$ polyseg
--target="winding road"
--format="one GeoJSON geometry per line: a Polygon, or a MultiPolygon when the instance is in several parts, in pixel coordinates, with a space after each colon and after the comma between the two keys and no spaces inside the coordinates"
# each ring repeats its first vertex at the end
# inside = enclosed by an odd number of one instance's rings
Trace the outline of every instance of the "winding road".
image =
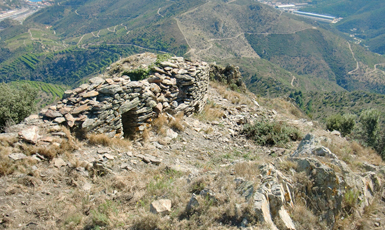
{"type": "Polygon", "coordinates": [[[356,62],[356,68],[353,70],[348,72],[348,74],[353,74],[355,71],[359,70],[359,63],[356,58],[354,53],[349,42],[347,42],[349,49],[351,52],[353,58],[356,62]]]}
{"type": "Polygon", "coordinates": [[[161,8],[159,8],[157,12],[158,15],[162,17],[164,17],[164,16],[160,14],[160,12],[161,8]]]}

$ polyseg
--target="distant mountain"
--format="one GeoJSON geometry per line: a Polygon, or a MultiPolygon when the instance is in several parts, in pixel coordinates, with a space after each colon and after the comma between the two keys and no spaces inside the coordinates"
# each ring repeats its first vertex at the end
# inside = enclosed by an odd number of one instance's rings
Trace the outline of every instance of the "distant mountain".
{"type": "Polygon", "coordinates": [[[73,85],[79,84],[84,77],[99,73],[110,64],[123,56],[145,51],[166,52],[190,58],[216,62],[222,64],[233,63],[240,66],[250,87],[261,92],[255,93],[281,95],[295,90],[310,91],[329,91],[362,90],[379,93],[385,93],[385,74],[382,63],[385,63],[385,58],[370,52],[328,29],[324,24],[317,24],[296,16],[282,12],[252,0],[236,0],[189,1],[185,0],[167,1],[134,0],[130,1],[120,0],[109,1],[103,0],[58,0],[54,6],[43,9],[29,18],[21,25],[8,24],[0,34],[5,39],[0,40],[0,47],[6,54],[7,58],[0,59],[0,79],[6,81],[18,79],[35,80],[73,85]],[[275,90],[270,89],[269,82],[275,82],[279,87],[275,90]],[[257,86],[257,82],[264,82],[265,87],[257,86]]]}

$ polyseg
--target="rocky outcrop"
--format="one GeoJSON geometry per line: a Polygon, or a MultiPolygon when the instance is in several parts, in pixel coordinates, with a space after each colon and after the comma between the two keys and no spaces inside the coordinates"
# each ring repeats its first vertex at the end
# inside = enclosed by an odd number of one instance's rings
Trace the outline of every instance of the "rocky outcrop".
{"type": "Polygon", "coordinates": [[[242,76],[239,70],[239,66],[227,65],[226,67],[222,67],[218,65],[212,64],[214,65],[210,65],[210,80],[222,82],[231,86],[235,85],[236,86],[243,91],[247,90],[246,89],[246,86],[242,80],[242,76]]]}
{"type": "Polygon", "coordinates": [[[111,137],[118,137],[129,136],[150,126],[152,119],[161,113],[166,112],[172,114],[182,112],[186,115],[201,111],[205,104],[209,78],[209,65],[204,62],[192,62],[180,57],[175,57],[155,65],[156,55],[152,54],[141,54],[130,57],[112,65],[106,76],[95,77],[90,79],[88,83],[82,85],[75,89],[66,91],[63,98],[57,105],[41,111],[43,118],[60,124],[64,124],[75,130],[80,130],[95,133],[104,133],[111,137]],[[132,81],[129,75],[133,68],[150,68],[148,78],[140,81],[132,81]]]}
{"type": "MultiPolygon", "coordinates": [[[[292,156],[286,160],[296,163],[296,167],[291,169],[292,175],[296,175],[303,174],[307,181],[294,181],[293,176],[286,176],[275,166],[281,162],[278,161],[274,164],[267,163],[260,166],[261,177],[261,183],[255,190],[254,196],[245,196],[253,205],[257,220],[270,226],[271,229],[278,229],[273,221],[278,217],[285,226],[285,229],[296,229],[286,208],[295,206],[297,202],[306,202],[309,209],[313,211],[316,215],[320,217],[320,221],[325,221],[329,226],[333,226],[337,217],[343,212],[349,212],[348,206],[354,206],[356,211],[362,213],[365,207],[371,205],[374,198],[374,194],[379,192],[381,188],[381,181],[375,172],[357,173],[352,171],[345,162],[339,160],[337,156],[321,145],[319,140],[313,134],[308,134],[302,141],[292,156]],[[320,149],[328,154],[319,154],[320,149]],[[301,185],[294,186],[296,183],[301,185]]],[[[242,193],[248,191],[244,188],[247,181],[242,182],[237,181],[238,187],[242,188],[242,193]]]]}

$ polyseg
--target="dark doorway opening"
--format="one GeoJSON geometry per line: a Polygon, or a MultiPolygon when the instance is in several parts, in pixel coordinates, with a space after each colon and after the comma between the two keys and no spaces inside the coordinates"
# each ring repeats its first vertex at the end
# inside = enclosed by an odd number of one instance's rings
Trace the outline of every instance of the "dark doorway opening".
{"type": "Polygon", "coordinates": [[[123,114],[122,115],[122,122],[124,137],[125,138],[133,139],[135,134],[137,130],[138,120],[138,114],[136,113],[136,109],[132,109],[127,112],[123,114]]]}

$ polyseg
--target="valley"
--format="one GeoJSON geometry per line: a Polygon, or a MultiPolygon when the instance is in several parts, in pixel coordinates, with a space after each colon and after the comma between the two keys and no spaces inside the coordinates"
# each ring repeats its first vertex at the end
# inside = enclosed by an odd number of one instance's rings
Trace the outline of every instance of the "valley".
{"type": "Polygon", "coordinates": [[[18,80],[28,80],[76,86],[82,83],[87,77],[103,72],[108,65],[126,56],[147,51],[183,56],[192,59],[198,59],[225,65],[230,64],[239,65],[249,89],[262,96],[285,97],[295,91],[327,93],[332,92],[352,92],[358,90],[374,93],[384,94],[385,76],[383,65],[385,58],[368,50],[366,46],[357,42],[359,31],[344,33],[335,30],[349,19],[349,15],[337,14],[335,10],[326,11],[326,3],[307,1],[298,1],[290,6],[289,1],[279,1],[260,2],[247,0],[227,1],[220,0],[191,2],[180,0],[176,2],[150,1],[134,1],[127,5],[120,0],[109,6],[104,0],[89,0],[80,4],[73,0],[65,0],[55,2],[31,16],[21,25],[9,20],[1,21],[0,25],[3,29],[0,33],[0,48],[5,54],[0,60],[0,80],[7,82],[18,80]],[[327,23],[297,16],[291,13],[292,9],[307,12],[344,17],[341,21],[334,23],[327,23]]]}

